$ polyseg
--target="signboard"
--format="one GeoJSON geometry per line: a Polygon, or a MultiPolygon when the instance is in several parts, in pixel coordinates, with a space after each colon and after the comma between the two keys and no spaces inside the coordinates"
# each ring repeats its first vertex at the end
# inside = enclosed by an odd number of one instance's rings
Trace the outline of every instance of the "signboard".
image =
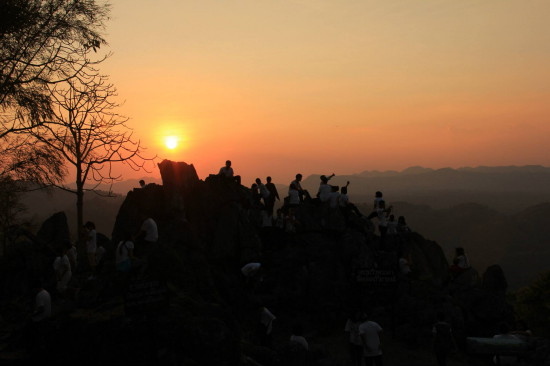
{"type": "Polygon", "coordinates": [[[395,271],[390,269],[363,268],[357,271],[356,280],[359,283],[374,287],[380,287],[385,288],[392,287],[396,286],[398,281],[395,271]]]}
{"type": "Polygon", "coordinates": [[[152,311],[156,311],[164,307],[168,306],[168,290],[166,284],[160,280],[148,279],[136,279],[130,283],[124,297],[125,312],[128,314],[140,314],[152,311]]]}

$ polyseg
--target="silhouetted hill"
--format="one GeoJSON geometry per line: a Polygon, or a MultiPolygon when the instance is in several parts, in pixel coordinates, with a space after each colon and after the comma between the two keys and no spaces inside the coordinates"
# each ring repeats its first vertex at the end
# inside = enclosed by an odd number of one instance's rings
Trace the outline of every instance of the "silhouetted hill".
{"type": "MultiPolygon", "coordinates": [[[[265,225],[263,208],[249,188],[215,176],[199,180],[193,165],[164,161],[159,165],[164,183],[130,190],[119,208],[111,238],[103,237],[101,244],[106,250],[93,279],[85,260],[79,263],[74,280],[79,290],[74,297],[59,297],[55,291],[56,279],[52,267],[56,250],[70,238],[66,215],[62,211],[48,218],[36,233],[20,228],[13,231],[8,248],[0,263],[0,334],[19,328],[29,309],[19,305],[29,298],[28,286],[36,276],[42,278],[44,287],[53,293],[53,317],[46,322],[47,336],[37,340],[40,359],[65,364],[78,360],[82,364],[148,364],[282,366],[295,364],[296,354],[288,339],[296,322],[303,326],[309,344],[308,365],[344,365],[347,361],[347,343],[342,333],[347,319],[358,311],[367,311],[391,336],[384,341],[384,361],[393,365],[427,364],[432,362],[433,335],[431,331],[437,312],[442,312],[452,324],[461,364],[480,365],[481,361],[466,353],[466,337],[491,337],[499,323],[514,320],[513,310],[506,297],[507,284],[505,274],[499,266],[470,268],[454,276],[450,276],[448,260],[440,245],[416,231],[401,230],[384,238],[379,236],[370,220],[308,199],[294,209],[298,220],[293,230],[265,225]],[[116,273],[115,264],[116,244],[130,232],[135,232],[141,225],[145,213],[154,219],[160,229],[157,243],[136,241],[136,253],[146,256],[147,267],[140,266],[129,273],[116,273]],[[264,306],[275,314],[270,343],[261,342],[267,329],[260,326],[264,306]],[[249,262],[261,262],[261,269],[255,277],[244,277],[241,267],[249,262]],[[399,271],[400,254],[410,260],[413,271],[408,276],[399,271]]],[[[474,204],[467,204],[449,212],[464,227],[501,214],[474,204]]],[[[25,344],[16,337],[8,339],[10,349],[25,350],[25,344]]],[[[21,351],[18,361],[27,355],[21,351]]],[[[78,250],[86,251],[82,242],[78,250]]]]}
{"type": "MultiPolygon", "coordinates": [[[[405,216],[409,225],[415,230],[423,233],[426,237],[439,243],[448,257],[452,257],[455,247],[464,247],[468,253],[472,265],[478,268],[485,268],[493,264],[499,264],[506,272],[509,285],[513,290],[526,285],[534,280],[540,272],[548,269],[548,258],[550,258],[550,227],[547,223],[550,218],[550,203],[542,203],[513,214],[507,214],[499,212],[487,206],[476,203],[466,203],[443,209],[435,209],[427,205],[419,205],[403,202],[393,202],[395,216],[405,216]]],[[[370,205],[360,205],[360,209],[368,212],[370,205]]]]}
{"type": "MultiPolygon", "coordinates": [[[[401,172],[389,171],[385,172],[367,171],[353,175],[336,176],[331,180],[331,184],[338,185],[345,185],[346,181],[350,181],[349,192],[350,198],[355,202],[372,202],[375,191],[382,191],[389,202],[402,201],[418,204],[427,204],[434,208],[446,208],[468,202],[474,202],[489,206],[499,211],[511,213],[519,211],[533,205],[550,200],[550,168],[539,166],[526,166],[520,167],[511,166],[507,167],[480,167],[472,168],[468,167],[457,169],[445,168],[436,170],[427,168],[417,167],[408,168],[401,172]]],[[[316,194],[319,184],[319,175],[311,175],[304,180],[303,186],[312,193],[316,194]]]]}

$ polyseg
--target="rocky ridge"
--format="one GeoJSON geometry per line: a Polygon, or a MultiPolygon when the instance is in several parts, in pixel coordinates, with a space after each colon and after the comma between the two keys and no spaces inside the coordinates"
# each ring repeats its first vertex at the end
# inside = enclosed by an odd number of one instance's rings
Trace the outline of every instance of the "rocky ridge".
{"type": "MultiPolygon", "coordinates": [[[[500,321],[513,321],[513,310],[506,300],[506,279],[499,266],[490,267],[480,276],[474,268],[450,282],[448,271],[449,264],[440,246],[415,232],[389,237],[384,243],[374,232],[372,222],[353,216],[348,223],[338,211],[325,210],[306,201],[298,210],[301,225],[296,233],[287,233],[262,225],[261,207],[256,206],[250,190],[243,186],[226,182],[213,175],[200,181],[193,165],[165,160],[159,164],[163,185],[152,184],[129,191],[119,211],[111,238],[102,235],[102,243],[107,250],[98,280],[89,282],[76,275],[80,291],[77,300],[58,303],[45,348],[59,365],[77,360],[82,364],[253,365],[289,365],[288,339],[293,324],[300,321],[311,344],[310,365],[339,365],[343,361],[329,352],[321,340],[341,335],[347,316],[358,309],[369,311],[393,338],[413,347],[430,347],[431,329],[437,311],[444,311],[452,323],[459,346],[464,347],[466,336],[493,336],[500,321]],[[114,247],[127,233],[139,230],[141,213],[148,213],[158,222],[159,241],[145,273],[122,279],[114,270],[114,247]],[[257,307],[263,304],[276,315],[273,347],[262,347],[256,338],[257,307]],[[252,287],[244,281],[239,268],[252,261],[262,262],[263,280],[252,287]],[[417,275],[411,280],[398,275],[397,261],[400,250],[408,253],[417,275]]],[[[20,231],[2,260],[2,329],[21,323],[28,308],[28,283],[33,277],[42,276],[48,289],[56,288],[51,268],[56,248],[69,238],[65,215],[60,212],[46,222],[36,235],[20,231]]]]}

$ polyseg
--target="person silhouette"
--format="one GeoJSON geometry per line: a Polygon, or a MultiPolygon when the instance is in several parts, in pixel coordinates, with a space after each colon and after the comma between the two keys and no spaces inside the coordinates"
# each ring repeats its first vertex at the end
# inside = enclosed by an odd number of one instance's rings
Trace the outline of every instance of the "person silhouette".
{"type": "Polygon", "coordinates": [[[303,178],[302,174],[298,173],[295,177],[295,180],[292,181],[289,187],[293,186],[294,184],[295,188],[298,192],[300,202],[303,202],[306,198],[307,200],[311,199],[310,195],[308,191],[303,189],[301,185],[302,178],[303,178]]]}
{"type": "Polygon", "coordinates": [[[236,175],[234,175],[234,171],[232,167],[232,163],[231,160],[226,160],[225,166],[221,167],[219,171],[218,175],[225,178],[229,181],[233,181],[239,184],[240,184],[241,180],[240,176],[236,175]]]}
{"type": "Polygon", "coordinates": [[[273,212],[275,201],[275,199],[280,200],[278,192],[276,186],[272,183],[272,179],[269,175],[266,179],[267,184],[266,182],[265,186],[268,190],[270,193],[266,203],[266,210],[270,216],[273,216],[273,212]]]}

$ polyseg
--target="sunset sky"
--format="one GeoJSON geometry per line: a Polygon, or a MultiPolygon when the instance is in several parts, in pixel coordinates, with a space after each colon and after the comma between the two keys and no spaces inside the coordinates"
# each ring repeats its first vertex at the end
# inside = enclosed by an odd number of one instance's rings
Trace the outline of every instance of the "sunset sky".
{"type": "MultiPolygon", "coordinates": [[[[398,170],[417,165],[434,168],[488,165],[550,165],[550,1],[500,0],[340,0],[336,1],[282,0],[112,0],[111,18],[105,31],[112,56],[100,69],[111,77],[125,106],[120,109],[152,155],[194,164],[201,180],[218,171],[227,158],[232,160],[235,171],[243,177],[243,184],[250,185],[255,177],[271,175],[276,183],[288,183],[295,174],[352,174],[367,170],[398,170]],[[177,146],[171,151],[164,145],[166,136],[177,137],[177,146]]],[[[147,174],[126,172],[126,179],[147,174]]]]}

